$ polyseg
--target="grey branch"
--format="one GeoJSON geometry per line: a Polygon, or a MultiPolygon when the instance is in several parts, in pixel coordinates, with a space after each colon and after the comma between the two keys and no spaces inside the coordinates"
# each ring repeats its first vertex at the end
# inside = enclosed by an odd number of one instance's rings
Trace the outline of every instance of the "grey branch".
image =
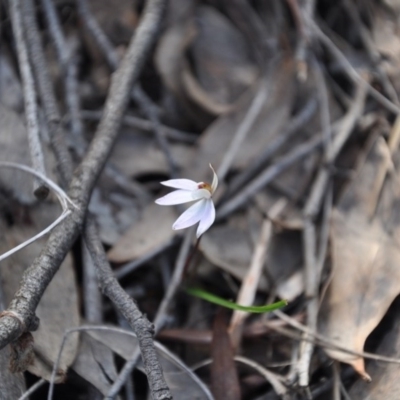
{"type": "MultiPolygon", "coordinates": [[[[26,330],[34,330],[38,325],[38,320],[35,314],[36,308],[47,286],[57,271],[61,263],[82,229],[91,192],[113,146],[129,99],[131,88],[138,78],[146,58],[159,28],[165,6],[165,0],[149,0],[144,11],[142,20],[130,44],[118,70],[114,74],[102,119],[92,142],[85,157],[73,176],[68,193],[71,199],[79,207],[63,223],[53,231],[41,253],[34,261],[24,274],[19,288],[8,309],[0,316],[0,348],[4,348],[9,343],[16,339],[26,330]]],[[[145,328],[141,335],[141,349],[147,370],[151,372],[149,382],[155,399],[170,399],[171,397],[162,376],[152,341],[152,332],[141,315],[137,313],[133,315],[126,315],[131,324],[137,323],[145,328]]],[[[133,300],[121,290],[114,299],[123,305],[133,300]]],[[[112,279],[103,283],[114,287],[112,279]]],[[[13,9],[17,2],[10,2],[13,9]]]]}
{"type": "Polygon", "coordinates": [[[59,108],[57,103],[48,68],[35,15],[35,10],[33,0],[24,0],[23,5],[23,13],[27,42],[29,45],[29,53],[36,79],[40,96],[45,113],[46,122],[51,138],[52,148],[56,156],[57,161],[59,165],[59,169],[62,173],[62,184],[66,185],[68,182],[67,176],[72,176],[72,164],[70,156],[66,146],[55,146],[54,142],[64,142],[64,136],[62,132],[61,120],[59,108]]]}
{"type": "Polygon", "coordinates": [[[154,327],[143,315],[137,307],[131,298],[123,289],[113,275],[111,268],[106,257],[93,220],[89,218],[85,231],[85,243],[97,268],[97,273],[100,286],[102,291],[118,308],[134,331],[137,337],[142,355],[144,365],[150,388],[152,392],[152,398],[157,400],[166,399],[172,399],[167,385],[163,376],[162,370],[159,364],[153,341],[154,327]]]}
{"type": "MultiPolygon", "coordinates": [[[[170,176],[175,178],[178,166],[172,155],[169,145],[165,130],[160,122],[158,108],[153,104],[151,100],[142,89],[140,85],[136,85],[131,92],[131,97],[138,105],[141,111],[149,120],[153,131],[160,147],[164,154],[170,170],[170,176]]],[[[112,70],[116,69],[119,63],[119,58],[110,41],[93,16],[86,0],[78,0],[78,10],[84,22],[89,33],[95,41],[105,57],[109,66],[112,70]]]]}
{"type": "MultiPolygon", "coordinates": [[[[13,30],[16,43],[17,54],[22,81],[24,97],[25,112],[27,123],[28,142],[31,155],[32,163],[34,169],[46,176],[44,160],[39,134],[38,109],[37,109],[35,85],[28,54],[28,47],[24,33],[22,9],[20,0],[10,0],[9,5],[13,30]]],[[[43,182],[36,180],[34,184],[34,189],[35,195],[39,198],[46,198],[50,190],[45,186],[43,182]]]]}

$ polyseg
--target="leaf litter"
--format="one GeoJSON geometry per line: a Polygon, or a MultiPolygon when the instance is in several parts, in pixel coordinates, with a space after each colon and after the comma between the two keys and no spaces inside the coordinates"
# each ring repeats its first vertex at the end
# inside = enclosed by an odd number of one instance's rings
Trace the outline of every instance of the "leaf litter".
{"type": "MultiPolygon", "coordinates": [[[[317,1],[173,1],[166,6],[164,22],[135,88],[106,168],[99,178],[89,208],[99,228],[99,234],[117,279],[149,319],[156,322],[156,351],[174,398],[317,399],[339,399],[339,391],[353,399],[399,398],[400,386],[396,375],[400,361],[397,340],[399,313],[399,157],[400,119],[398,62],[400,58],[399,5],[396,1],[337,2],[317,1]],[[172,230],[172,225],[185,207],[160,207],[153,201],[166,193],[159,182],[179,177],[207,183],[210,162],[219,175],[220,185],[215,195],[216,221],[199,242],[188,245],[188,232],[172,230]],[[218,307],[191,296],[181,289],[198,287],[223,299],[259,306],[287,299],[290,304],[280,312],[261,315],[244,315],[226,310],[232,326],[226,327],[218,307]],[[356,108],[352,102],[363,84],[367,94],[356,108]],[[275,204],[286,204],[278,214],[272,213],[275,204]]],[[[136,371],[121,378],[137,346],[135,339],[111,329],[127,326],[110,301],[98,294],[92,305],[83,294],[97,286],[95,274],[84,276],[83,241],[77,240],[37,306],[40,327],[0,351],[0,396],[19,397],[41,377],[49,382],[65,332],[83,324],[84,319],[106,324],[109,328],[70,334],[62,352],[54,383],[65,382],[61,391],[56,384],[55,398],[79,398],[90,392],[90,399],[119,392],[120,399],[148,397],[144,375],[136,371]]],[[[102,112],[116,63],[122,58],[144,12],[143,2],[121,1],[114,5],[106,1],[53,2],[74,76],[57,55],[58,38],[45,18],[47,0],[35,9],[48,66],[62,116],[60,124],[76,168],[84,152],[78,143],[90,143],[102,112]]],[[[53,196],[41,203],[33,194],[34,181],[30,175],[0,167],[0,249],[3,254],[56,220],[60,212],[53,196]]],[[[20,69],[8,9],[5,5],[0,60],[0,161],[32,166],[28,143],[20,69]]],[[[46,235],[0,263],[2,309],[6,309],[19,287],[23,271],[30,267],[46,241],[46,235]]],[[[40,133],[47,177],[61,186],[60,160],[54,155],[42,97],[38,97],[40,133]]],[[[44,398],[47,385],[31,393],[31,399],[44,398]]],[[[140,360],[135,367],[144,372],[140,360]]]]}

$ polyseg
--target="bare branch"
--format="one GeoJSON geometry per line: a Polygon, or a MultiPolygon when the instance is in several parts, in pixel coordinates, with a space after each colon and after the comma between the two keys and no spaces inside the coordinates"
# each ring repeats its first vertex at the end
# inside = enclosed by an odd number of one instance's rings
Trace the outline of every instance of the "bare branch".
{"type": "MultiPolygon", "coordinates": [[[[26,330],[33,330],[37,328],[38,322],[35,312],[37,306],[47,286],[57,271],[66,254],[70,249],[77,237],[83,224],[87,207],[92,190],[111,150],[118,133],[122,117],[129,99],[130,89],[138,78],[143,65],[158,30],[165,6],[165,0],[149,0],[144,11],[142,20],[128,48],[120,67],[113,77],[109,95],[106,102],[104,114],[87,154],[73,176],[68,194],[78,209],[64,220],[62,224],[52,231],[48,241],[41,253],[23,275],[20,287],[10,304],[9,308],[0,319],[0,349],[14,340],[26,330]]],[[[12,2],[14,8],[16,3],[12,2]]]]}
{"type": "MultiPolygon", "coordinates": [[[[162,125],[161,124],[157,107],[152,102],[139,85],[136,85],[131,92],[132,99],[136,102],[143,113],[149,120],[159,145],[165,156],[172,177],[176,176],[177,164],[172,155],[166,135],[162,125]]],[[[119,58],[111,43],[92,14],[87,2],[87,0],[78,0],[78,10],[89,32],[103,53],[111,69],[115,70],[119,63],[119,58]]]]}
{"type": "Polygon", "coordinates": [[[99,238],[96,227],[92,219],[89,219],[86,225],[85,232],[85,241],[94,263],[97,267],[97,273],[100,286],[102,291],[117,307],[129,324],[135,333],[137,337],[142,355],[145,369],[153,399],[173,399],[163,376],[162,370],[159,364],[153,341],[154,327],[144,316],[137,307],[131,298],[123,289],[113,275],[112,271],[99,238]]]}
{"type": "Polygon", "coordinates": [[[52,84],[40,35],[35,16],[35,10],[33,0],[24,0],[23,4],[24,20],[26,27],[27,41],[29,45],[29,51],[30,59],[32,63],[40,96],[44,110],[47,125],[50,135],[52,148],[55,153],[61,175],[61,181],[63,186],[67,186],[68,179],[72,174],[72,163],[70,155],[65,145],[55,145],[55,143],[62,143],[65,139],[62,130],[60,113],[56,98],[52,84]]]}

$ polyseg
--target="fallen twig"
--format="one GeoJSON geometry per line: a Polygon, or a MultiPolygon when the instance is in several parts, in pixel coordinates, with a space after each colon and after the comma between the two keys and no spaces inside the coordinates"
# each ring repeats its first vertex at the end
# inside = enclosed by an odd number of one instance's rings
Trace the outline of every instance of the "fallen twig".
{"type": "MultiPolygon", "coordinates": [[[[149,120],[152,126],[152,128],[160,147],[164,154],[170,170],[170,176],[175,178],[178,166],[172,155],[165,133],[160,122],[158,110],[139,85],[136,85],[131,92],[132,99],[136,102],[143,113],[149,120]]],[[[111,69],[114,70],[119,66],[119,58],[111,43],[93,16],[86,0],[78,0],[78,10],[89,32],[103,53],[111,69]]]]}
{"type": "MultiPolygon", "coordinates": [[[[10,304],[9,308],[3,314],[0,319],[0,349],[20,336],[24,331],[37,329],[38,320],[34,312],[44,292],[79,233],[84,221],[86,210],[93,188],[111,150],[117,136],[123,114],[129,99],[130,89],[139,76],[142,67],[158,30],[165,6],[165,0],[149,0],[144,10],[141,22],[130,44],[118,70],[114,74],[104,113],[94,138],[85,157],[73,176],[68,193],[73,202],[79,206],[77,210],[64,220],[60,226],[53,230],[41,253],[24,273],[20,287],[10,304]]],[[[141,332],[136,332],[144,338],[140,342],[146,370],[149,374],[149,384],[154,399],[167,399],[171,397],[162,375],[152,343],[151,329],[141,332]]],[[[133,301],[123,290],[120,298],[113,298],[121,308],[133,301]],[[118,303],[118,300],[123,300],[126,296],[127,303],[118,303]]],[[[135,322],[131,315],[125,315],[136,328],[135,322]]],[[[104,253],[102,247],[99,256],[104,253]]],[[[116,282],[113,277],[111,283],[116,282]]],[[[126,314],[128,309],[123,309],[126,314]]]]}
{"type": "MultiPolygon", "coordinates": [[[[263,269],[267,251],[272,235],[273,224],[272,220],[278,217],[287,204],[286,199],[280,199],[273,205],[269,211],[270,216],[266,217],[262,223],[258,240],[256,244],[248,271],[242,282],[240,290],[236,300],[236,303],[246,306],[253,304],[254,299],[263,269]]],[[[232,313],[232,315],[229,327],[229,331],[233,348],[238,349],[241,340],[243,329],[243,325],[249,313],[237,310],[232,313]]]]}
{"type": "Polygon", "coordinates": [[[153,341],[154,327],[140,311],[132,299],[123,289],[114,277],[100,240],[97,231],[94,221],[90,218],[86,223],[85,232],[85,243],[97,268],[98,281],[102,291],[117,307],[134,331],[137,337],[153,399],[172,399],[162,373],[162,370],[159,364],[153,341]]]}
{"type": "MultiPolygon", "coordinates": [[[[27,123],[28,140],[33,168],[43,175],[46,175],[44,159],[39,133],[38,109],[37,105],[35,85],[31,68],[29,61],[28,50],[28,46],[23,26],[23,22],[22,5],[21,0],[9,0],[9,5],[14,36],[16,44],[18,60],[21,73],[24,97],[25,108],[25,112],[27,123]]],[[[40,180],[34,180],[34,193],[37,198],[44,199],[47,197],[49,190],[40,180]]]]}
{"type": "MultiPolygon", "coordinates": [[[[327,167],[333,163],[350,135],[357,120],[361,115],[363,111],[366,94],[366,84],[362,81],[358,85],[354,101],[352,105],[343,119],[340,127],[331,144],[326,148],[325,163],[321,168],[314,182],[303,210],[304,220],[303,240],[305,259],[305,275],[306,295],[311,298],[307,306],[307,324],[311,330],[315,330],[317,322],[317,318],[319,305],[318,290],[322,266],[324,260],[318,258],[316,247],[317,246],[315,220],[318,213],[330,179],[330,172],[327,167]]],[[[313,346],[312,342],[304,340],[301,344],[298,365],[299,384],[304,387],[308,386],[309,378],[309,367],[313,350],[313,346]]]]}
{"type": "Polygon", "coordinates": [[[67,106],[70,120],[71,131],[73,135],[75,145],[75,149],[81,149],[82,153],[79,155],[82,155],[85,147],[85,144],[83,138],[83,129],[82,118],[80,112],[80,101],[78,92],[77,73],[77,62],[72,51],[68,49],[67,43],[61,27],[61,24],[55,8],[54,2],[50,0],[42,0],[42,4],[48,24],[49,29],[56,51],[59,62],[63,71],[65,94],[65,102],[67,106]]]}

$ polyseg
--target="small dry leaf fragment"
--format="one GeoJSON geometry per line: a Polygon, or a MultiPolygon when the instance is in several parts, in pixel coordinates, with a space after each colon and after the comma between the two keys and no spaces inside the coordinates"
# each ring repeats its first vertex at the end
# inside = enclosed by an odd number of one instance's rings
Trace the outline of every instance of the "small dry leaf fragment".
{"type": "Polygon", "coordinates": [[[135,259],[170,240],[175,234],[171,227],[175,220],[176,215],[173,209],[169,207],[161,207],[155,204],[150,204],[143,212],[141,219],[125,232],[107,254],[110,261],[120,263],[135,259]]]}
{"type": "Polygon", "coordinates": [[[6,347],[0,350],[0,400],[16,399],[20,398],[26,389],[25,381],[23,373],[13,372],[10,371],[10,364],[11,350],[10,346],[6,346],[6,347]]]}
{"type": "MultiPolygon", "coordinates": [[[[118,137],[110,157],[110,162],[128,177],[134,178],[148,174],[163,174],[168,175],[169,169],[164,154],[154,139],[148,136],[136,135],[132,132],[123,129],[118,137]]],[[[169,145],[173,157],[179,166],[185,165],[191,153],[189,146],[176,143],[170,143],[169,145]]]]}
{"type": "MultiPolygon", "coordinates": [[[[333,266],[331,282],[321,308],[319,324],[320,333],[341,346],[357,352],[363,351],[365,340],[385,314],[393,300],[400,292],[400,250],[399,246],[400,224],[399,216],[400,212],[398,181],[391,175],[386,181],[376,215],[371,219],[369,196],[374,185],[379,163],[386,162],[376,141],[372,145],[364,163],[360,167],[357,175],[333,212],[331,233],[333,266]]],[[[364,360],[360,357],[333,350],[325,350],[332,358],[352,365],[363,378],[368,380],[369,376],[365,370],[364,360]]]]}
{"type": "Polygon", "coordinates": [[[240,95],[254,83],[257,75],[257,70],[249,55],[249,45],[230,20],[213,7],[201,6],[195,10],[195,25],[196,35],[188,50],[191,56],[193,68],[190,67],[188,62],[184,62],[184,69],[182,75],[182,79],[185,91],[189,98],[206,111],[214,115],[218,115],[227,112],[232,108],[232,104],[238,99],[240,95]]]}
{"type": "MultiPolygon", "coordinates": [[[[227,225],[219,225],[212,228],[207,235],[205,235],[200,243],[200,248],[207,259],[215,265],[225,270],[235,276],[236,278],[241,279],[244,277],[250,261],[252,252],[252,245],[250,240],[246,231],[238,228],[227,225]]],[[[263,283],[265,289],[265,280],[263,283]]]]}
{"type": "Polygon", "coordinates": [[[107,394],[112,384],[117,377],[117,372],[114,360],[114,355],[110,348],[95,339],[86,332],[81,333],[81,340],[78,354],[71,368],[82,377],[89,382],[100,391],[103,395],[107,394]]]}
{"type": "MultiPolygon", "coordinates": [[[[351,400],[382,399],[400,399],[400,381],[398,380],[400,367],[398,364],[381,362],[374,360],[367,360],[368,371],[372,379],[372,383],[367,383],[361,380],[356,381],[349,393],[351,400]]],[[[400,337],[399,333],[400,325],[400,303],[398,298],[392,305],[385,319],[390,328],[386,333],[381,342],[376,350],[376,354],[396,358],[400,358],[400,337]]]]}
{"type": "Polygon", "coordinates": [[[25,372],[34,362],[34,355],[33,350],[34,340],[32,334],[29,332],[25,332],[14,342],[10,344],[11,351],[10,358],[10,371],[14,373],[21,372],[25,372]]]}

